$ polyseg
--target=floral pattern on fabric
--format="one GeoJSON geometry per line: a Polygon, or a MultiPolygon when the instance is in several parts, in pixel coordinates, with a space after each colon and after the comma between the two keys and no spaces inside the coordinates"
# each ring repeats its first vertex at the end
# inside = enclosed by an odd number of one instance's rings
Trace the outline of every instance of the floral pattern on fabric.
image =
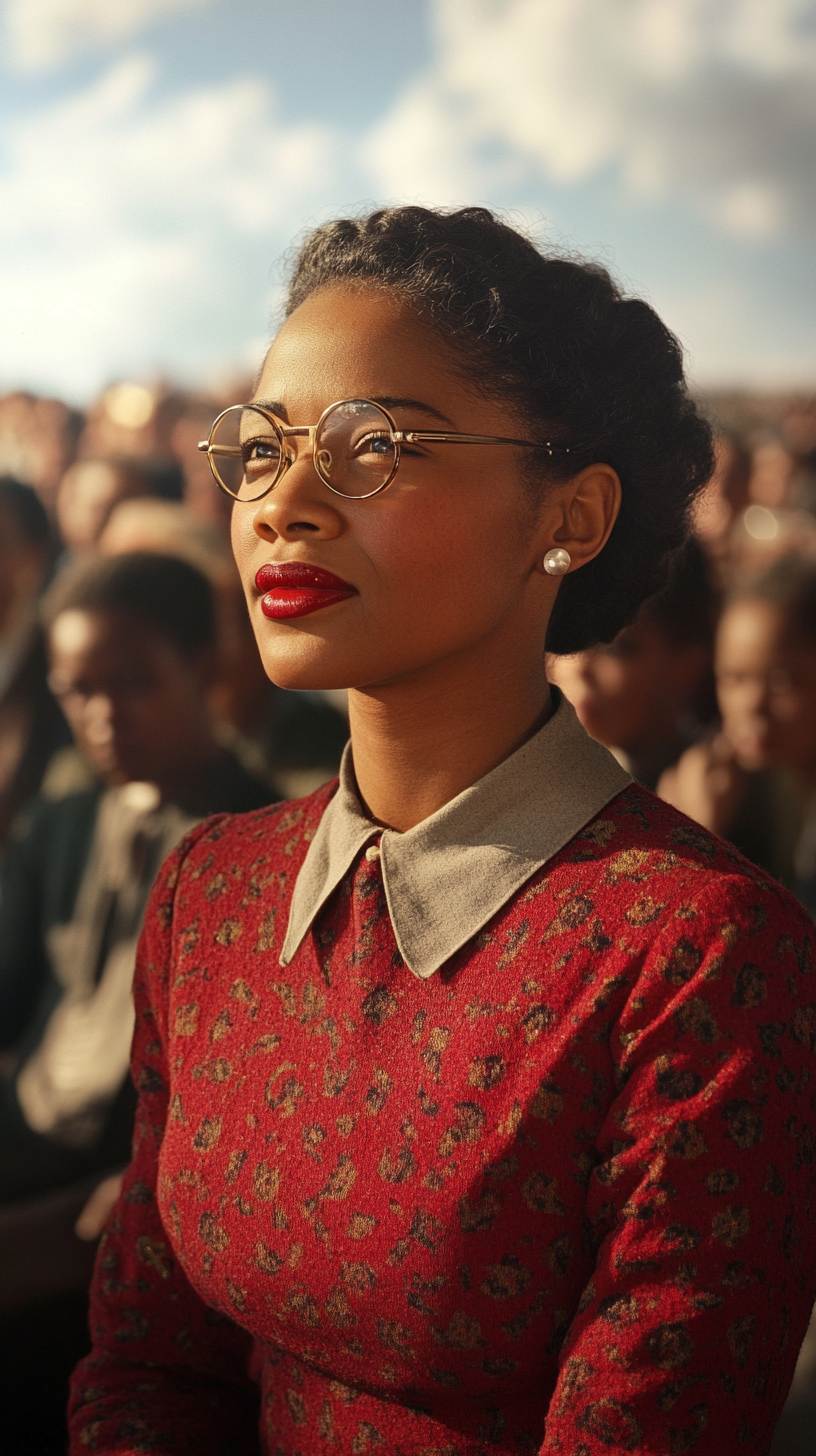
{"type": "Polygon", "coordinates": [[[331,790],[296,804],[206,822],[172,855],[154,891],[140,950],[133,1071],[140,1098],[133,1162],[99,1255],[92,1307],[93,1352],[74,1375],[71,1452],[138,1453],[386,1453],[390,1456],[528,1453],[598,1456],[766,1452],[813,1302],[814,1084],[816,1029],[811,924],[783,889],[644,790],[627,788],[508,902],[483,931],[427,982],[402,965],[387,912],[379,865],[361,853],[288,968],[278,964],[293,884],[331,790]]]}

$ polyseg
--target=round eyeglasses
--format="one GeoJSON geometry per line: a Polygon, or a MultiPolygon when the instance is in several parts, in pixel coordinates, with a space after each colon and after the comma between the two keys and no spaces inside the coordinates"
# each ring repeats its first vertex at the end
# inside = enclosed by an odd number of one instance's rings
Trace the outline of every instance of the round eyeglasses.
{"type": "Polygon", "coordinates": [[[198,443],[198,450],[206,452],[216,484],[232,498],[242,502],[256,502],[272,490],[296,457],[287,442],[294,437],[309,438],[314,467],[322,482],[335,494],[350,499],[367,499],[388,488],[399,468],[401,446],[414,443],[434,443],[500,445],[536,449],[549,453],[569,453],[568,446],[499,437],[440,431],[400,431],[387,409],[371,400],[351,399],[330,404],[315,426],[291,426],[281,423],[270,411],[257,404],[232,405],[217,416],[208,439],[198,443]]]}

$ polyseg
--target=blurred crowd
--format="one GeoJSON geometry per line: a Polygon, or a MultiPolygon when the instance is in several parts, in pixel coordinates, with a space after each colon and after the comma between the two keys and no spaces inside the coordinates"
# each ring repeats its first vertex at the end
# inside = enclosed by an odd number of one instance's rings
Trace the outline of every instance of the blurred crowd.
{"type": "MultiPolygon", "coordinates": [[[[273,687],[263,673],[229,546],[228,509],[197,446],[219,409],[246,396],[250,384],[238,381],[220,398],[125,382],[112,386],[83,416],[60,403],[17,393],[0,400],[0,1353],[12,1397],[1,1403],[6,1450],[62,1451],[65,1377],[85,1346],[86,1292],[94,1246],[127,1161],[135,1095],[128,1076],[132,964],[146,898],[160,861],[186,830],[207,813],[242,810],[309,792],[335,774],[348,732],[342,695],[296,694],[273,687]]],[[[716,472],[696,508],[691,541],[674,563],[669,585],[612,644],[574,657],[548,659],[548,675],[573,703],[584,725],[642,782],[790,887],[816,915],[816,402],[712,400],[718,435],[716,472]]],[[[813,1422],[806,1348],[775,1451],[797,1451],[797,1432],[813,1422]]]]}
{"type": "Polygon", "coordinates": [[[216,490],[206,458],[195,448],[221,407],[245,396],[249,384],[239,382],[225,400],[124,383],[108,389],[83,417],[57,402],[15,393],[0,400],[0,1190],[0,1358],[5,1384],[0,1410],[3,1450],[63,1451],[66,1380],[87,1342],[87,1289],[95,1245],[129,1156],[135,1095],[128,1073],[135,950],[149,888],[161,861],[182,835],[206,814],[247,810],[310,792],[335,774],[348,733],[343,696],[293,693],[274,688],[263,672],[229,543],[229,501],[216,490]]]}

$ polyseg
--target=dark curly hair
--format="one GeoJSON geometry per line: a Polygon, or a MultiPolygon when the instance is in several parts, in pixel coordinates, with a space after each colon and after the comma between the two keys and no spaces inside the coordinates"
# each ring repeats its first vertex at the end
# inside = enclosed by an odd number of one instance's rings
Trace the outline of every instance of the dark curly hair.
{"type": "Polygon", "coordinates": [[[566,655],[612,639],[634,618],[642,602],[665,586],[672,556],[686,538],[689,506],[713,470],[712,433],[687,392],[680,344],[647,303],[624,295],[603,267],[553,252],[540,253],[533,244],[484,207],[448,211],[409,206],[377,210],[364,218],[335,220],[312,231],[294,261],[286,308],[287,316],[318,288],[337,283],[393,289],[440,330],[466,369],[468,380],[486,396],[501,398],[519,409],[534,437],[570,445],[568,455],[538,458],[524,467],[538,488],[548,480],[564,479],[597,460],[617,470],[624,490],[622,508],[606,547],[595,560],[562,581],[548,630],[547,649],[566,655]]]}
{"type": "Polygon", "coordinates": [[[158,553],[137,551],[108,558],[102,557],[81,560],[66,568],[56,579],[43,600],[41,614],[44,626],[49,629],[61,613],[71,610],[107,612],[123,615],[137,622],[153,635],[170,643],[182,658],[191,660],[216,644],[215,604],[212,588],[201,572],[185,561],[158,553]]]}

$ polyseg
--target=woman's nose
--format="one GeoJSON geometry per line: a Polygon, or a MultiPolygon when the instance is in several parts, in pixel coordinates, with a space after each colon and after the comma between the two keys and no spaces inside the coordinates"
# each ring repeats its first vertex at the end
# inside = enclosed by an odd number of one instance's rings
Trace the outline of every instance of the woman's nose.
{"type": "Polygon", "coordinates": [[[344,526],[344,519],[337,498],[332,496],[318,476],[314,466],[312,442],[298,439],[289,446],[293,458],[276,485],[256,506],[253,522],[255,533],[266,539],[280,538],[291,540],[310,535],[330,540],[340,534],[344,526]]]}

